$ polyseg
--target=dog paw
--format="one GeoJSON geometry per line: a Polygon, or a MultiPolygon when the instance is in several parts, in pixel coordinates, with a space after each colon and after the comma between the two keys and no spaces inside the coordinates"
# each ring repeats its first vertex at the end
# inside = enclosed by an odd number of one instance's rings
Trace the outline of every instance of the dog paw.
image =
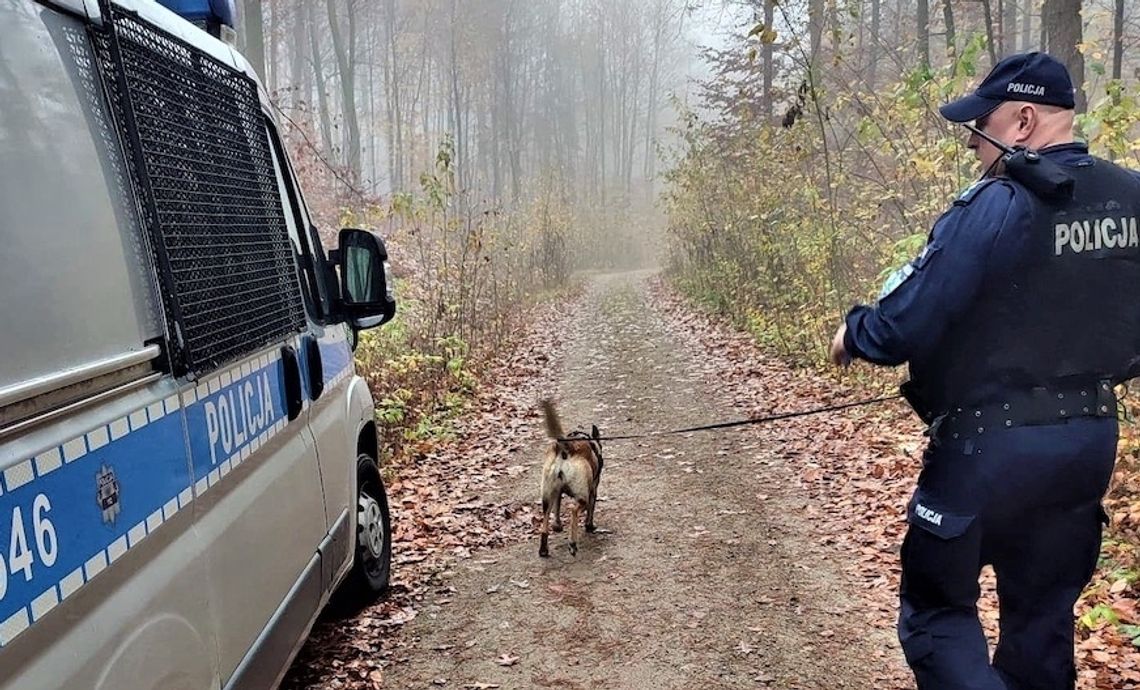
{"type": "Polygon", "coordinates": [[[563,530],[563,525],[560,523],[554,523],[551,528],[553,532],[557,533],[561,533],[563,530]]]}
{"type": "Polygon", "coordinates": [[[546,558],[550,557],[549,550],[545,545],[539,549],[539,557],[546,558]]]}
{"type": "Polygon", "coordinates": [[[569,545],[570,554],[576,556],[578,548],[577,549],[577,545],[575,542],[571,542],[569,545]]]}
{"type": "Polygon", "coordinates": [[[585,525],[585,529],[588,533],[592,533],[596,532],[597,528],[595,524],[591,523],[589,523],[585,525]]]}

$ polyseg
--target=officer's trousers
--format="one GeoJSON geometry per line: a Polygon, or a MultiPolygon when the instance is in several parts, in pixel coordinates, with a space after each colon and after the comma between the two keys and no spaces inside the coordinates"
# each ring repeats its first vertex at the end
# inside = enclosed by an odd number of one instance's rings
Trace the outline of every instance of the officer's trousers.
{"type": "Polygon", "coordinates": [[[1082,418],[1055,425],[1007,428],[967,440],[938,439],[928,447],[916,491],[908,510],[909,528],[902,549],[901,605],[898,631],[906,659],[916,676],[919,690],[1072,690],[1076,676],[1073,654],[1073,605],[1093,574],[1099,553],[1103,514],[1101,504],[1114,464],[1118,429],[1115,418],[1082,418]],[[995,568],[1000,606],[1000,639],[991,664],[988,647],[976,610],[980,569],[988,563],[995,568]]]}

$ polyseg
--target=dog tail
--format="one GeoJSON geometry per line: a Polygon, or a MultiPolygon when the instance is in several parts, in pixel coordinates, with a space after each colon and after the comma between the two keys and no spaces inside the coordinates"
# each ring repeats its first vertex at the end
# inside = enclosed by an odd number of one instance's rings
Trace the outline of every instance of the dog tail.
{"type": "Polygon", "coordinates": [[[541,401],[541,405],[544,416],[546,431],[549,437],[553,439],[560,439],[564,437],[563,429],[559,418],[556,412],[552,401],[548,398],[541,401]]]}

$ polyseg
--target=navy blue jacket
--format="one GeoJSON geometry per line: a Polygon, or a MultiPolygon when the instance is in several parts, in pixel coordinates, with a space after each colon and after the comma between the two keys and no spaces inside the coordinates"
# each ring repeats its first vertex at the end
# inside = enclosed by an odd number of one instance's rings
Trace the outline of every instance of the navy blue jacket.
{"type": "MultiPolygon", "coordinates": [[[[1010,278],[1025,259],[1027,239],[1052,230],[1048,213],[1032,194],[1015,182],[1002,178],[988,178],[971,185],[935,223],[922,254],[891,277],[876,304],[855,306],[847,315],[844,345],[850,355],[881,365],[910,364],[911,377],[930,393],[932,404],[939,408],[951,404],[966,404],[989,398],[1009,384],[1000,380],[971,382],[971,390],[963,392],[951,378],[962,374],[949,369],[947,348],[957,347],[960,334],[951,332],[965,321],[983,293],[1007,289],[1010,278]]],[[[1083,143],[1052,146],[1040,152],[1059,164],[1075,168],[1092,165],[1094,160],[1083,143]]],[[[1139,174],[1130,171],[1132,180],[1140,180],[1139,174]]],[[[968,323],[975,330],[980,324],[968,323]]]]}

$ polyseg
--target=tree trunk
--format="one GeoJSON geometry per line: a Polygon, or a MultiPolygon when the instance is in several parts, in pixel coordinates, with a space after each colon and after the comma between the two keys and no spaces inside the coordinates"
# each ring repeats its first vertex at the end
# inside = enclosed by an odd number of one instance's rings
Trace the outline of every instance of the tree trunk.
{"type": "Polygon", "coordinates": [[[302,3],[306,0],[297,0],[293,8],[294,30],[292,43],[290,47],[292,60],[290,71],[290,75],[292,95],[291,104],[294,109],[299,108],[308,101],[311,92],[309,79],[310,71],[306,65],[308,40],[306,19],[307,14],[302,3]]]}
{"type": "MultiPolygon", "coordinates": [[[[773,42],[765,41],[762,47],[764,102],[764,111],[765,121],[771,123],[773,116],[774,47],[773,42]]],[[[873,89],[877,56],[878,12],[880,0],[871,0],[873,8],[870,68],[870,82],[873,89]]],[[[775,0],[763,0],[764,24],[766,29],[773,30],[775,0]]]]}
{"type": "MultiPolygon", "coordinates": [[[[642,64],[640,59],[644,51],[639,40],[636,44],[630,45],[629,58],[630,63],[625,71],[632,83],[627,86],[627,92],[623,98],[627,107],[623,108],[623,116],[626,121],[628,128],[624,136],[626,148],[624,166],[624,177],[627,200],[632,193],[633,163],[635,156],[638,122],[641,110],[641,102],[642,64]]],[[[635,25],[629,28],[640,35],[635,25]]]]}
{"type": "MultiPolygon", "coordinates": [[[[415,115],[422,94],[424,106],[418,108],[421,115],[423,141],[431,141],[431,130],[430,125],[433,112],[428,103],[433,82],[433,64],[430,58],[430,50],[429,45],[434,37],[430,31],[430,14],[425,10],[424,14],[423,44],[421,50],[421,60],[418,79],[417,94],[415,98],[408,108],[409,115],[408,140],[413,141],[415,136],[414,125],[410,122],[415,115]]],[[[421,163],[415,159],[414,152],[407,157],[405,172],[410,174],[407,179],[411,182],[414,178],[414,171],[418,165],[422,169],[432,169],[430,148],[425,152],[429,158],[421,163]]]]}
{"type": "Polygon", "coordinates": [[[277,93],[280,81],[279,58],[279,41],[277,37],[281,22],[281,0],[267,0],[265,4],[269,10],[268,29],[266,38],[269,48],[269,60],[266,66],[268,83],[267,87],[274,102],[278,101],[277,93]]]}
{"type": "Polygon", "coordinates": [[[368,178],[372,183],[373,189],[376,189],[379,176],[377,157],[376,152],[378,147],[375,99],[375,88],[376,78],[375,74],[376,58],[377,28],[378,24],[373,15],[368,23],[368,49],[367,54],[368,68],[367,83],[368,119],[367,128],[369,163],[368,178]]]}
{"type": "Polygon", "coordinates": [[[496,49],[498,67],[497,79],[502,88],[502,101],[501,110],[503,121],[503,140],[510,178],[511,198],[512,202],[518,202],[522,193],[521,144],[520,104],[525,100],[520,92],[514,57],[515,47],[514,43],[515,35],[513,28],[514,20],[515,3],[510,1],[502,17],[500,42],[496,49]]]}
{"type": "Polygon", "coordinates": [[[1002,30],[1002,57],[1013,54],[1017,49],[1017,4],[1016,0],[1001,0],[1002,4],[1002,20],[1001,24],[1002,30]]]}
{"type": "MultiPolygon", "coordinates": [[[[645,148],[644,163],[642,173],[646,180],[652,179],[654,172],[654,166],[655,158],[653,150],[653,140],[656,130],[658,103],[659,64],[661,59],[665,28],[669,18],[667,14],[671,9],[671,2],[659,2],[655,5],[653,32],[653,50],[647,99],[646,128],[644,142],[645,148]]],[[[766,82],[765,98],[770,95],[770,82],[766,82]]],[[[768,106],[768,119],[772,115],[768,106]]]]}
{"type": "MultiPolygon", "coordinates": [[[[813,69],[817,63],[821,46],[825,11],[824,0],[809,0],[808,5],[809,11],[808,16],[810,37],[809,68],[813,69]]],[[[921,5],[928,0],[918,0],[921,5]]]]}
{"type": "Polygon", "coordinates": [[[982,0],[987,41],[988,50],[991,60],[991,66],[997,63],[997,57],[991,0],[982,0]]]}
{"type": "Polygon", "coordinates": [[[1043,22],[1045,37],[1045,50],[1063,62],[1068,69],[1075,89],[1076,111],[1081,114],[1086,110],[1087,102],[1083,87],[1084,77],[1084,58],[1077,48],[1082,41],[1081,0],[1046,0],[1043,11],[1043,22]]]}
{"type": "Polygon", "coordinates": [[[404,186],[403,173],[403,114],[400,97],[402,92],[397,50],[397,14],[394,0],[384,0],[383,7],[382,23],[385,33],[384,59],[382,65],[382,72],[384,81],[386,128],[390,187],[393,192],[402,191],[404,186]]]}
{"type": "Polygon", "coordinates": [[[361,167],[359,123],[355,99],[355,64],[356,42],[355,19],[356,9],[354,0],[347,0],[347,36],[343,35],[338,18],[336,6],[338,0],[325,0],[334,51],[338,68],[344,124],[344,160],[354,181],[360,179],[361,167]]]}
{"type": "Polygon", "coordinates": [[[264,81],[266,77],[265,55],[264,46],[262,5],[261,0],[243,0],[243,17],[245,25],[244,30],[245,39],[244,54],[260,78],[264,81]]]}
{"type": "Polygon", "coordinates": [[[600,134],[598,138],[599,188],[601,205],[605,206],[606,192],[606,51],[604,5],[600,5],[599,10],[599,40],[597,45],[599,58],[598,82],[599,98],[598,102],[600,134]]]}
{"type": "Polygon", "coordinates": [[[1035,0],[1022,0],[1022,7],[1021,42],[1020,49],[1023,53],[1029,51],[1030,39],[1032,27],[1031,23],[1035,0]]]}
{"type": "Polygon", "coordinates": [[[943,0],[943,13],[946,30],[946,44],[948,57],[952,64],[956,61],[957,56],[956,49],[956,34],[954,18],[952,6],[952,0],[943,0]]]}
{"type": "Polygon", "coordinates": [[[918,46],[918,54],[920,65],[929,68],[930,64],[929,21],[929,0],[917,0],[917,9],[916,13],[918,46]]]}
{"type": "Polygon", "coordinates": [[[455,150],[455,172],[459,188],[465,188],[466,184],[465,172],[466,142],[464,126],[463,109],[460,87],[460,79],[459,60],[457,50],[457,33],[459,29],[457,19],[458,0],[452,0],[451,4],[449,30],[450,40],[449,50],[450,64],[450,118],[452,122],[455,150]]]}
{"type": "Polygon", "coordinates": [[[1122,73],[1123,49],[1124,0],[1116,0],[1114,11],[1113,46],[1113,57],[1112,78],[1116,80],[1121,79],[1122,73]]]}
{"type": "Polygon", "coordinates": [[[331,155],[334,151],[332,139],[332,129],[327,97],[326,84],[322,56],[322,48],[316,26],[315,18],[313,14],[313,5],[307,3],[309,34],[313,70],[317,95],[317,104],[318,108],[323,147],[326,154],[331,155]]]}
{"type": "Polygon", "coordinates": [[[895,18],[893,36],[898,37],[902,36],[902,19],[904,12],[904,8],[905,0],[896,0],[894,20],[895,18]]]}
{"type": "Polygon", "coordinates": [[[502,111],[499,104],[501,100],[498,91],[498,87],[495,87],[495,103],[492,107],[491,126],[491,158],[492,168],[491,172],[492,180],[492,199],[502,199],[503,187],[502,152],[503,148],[501,132],[502,111]]]}

